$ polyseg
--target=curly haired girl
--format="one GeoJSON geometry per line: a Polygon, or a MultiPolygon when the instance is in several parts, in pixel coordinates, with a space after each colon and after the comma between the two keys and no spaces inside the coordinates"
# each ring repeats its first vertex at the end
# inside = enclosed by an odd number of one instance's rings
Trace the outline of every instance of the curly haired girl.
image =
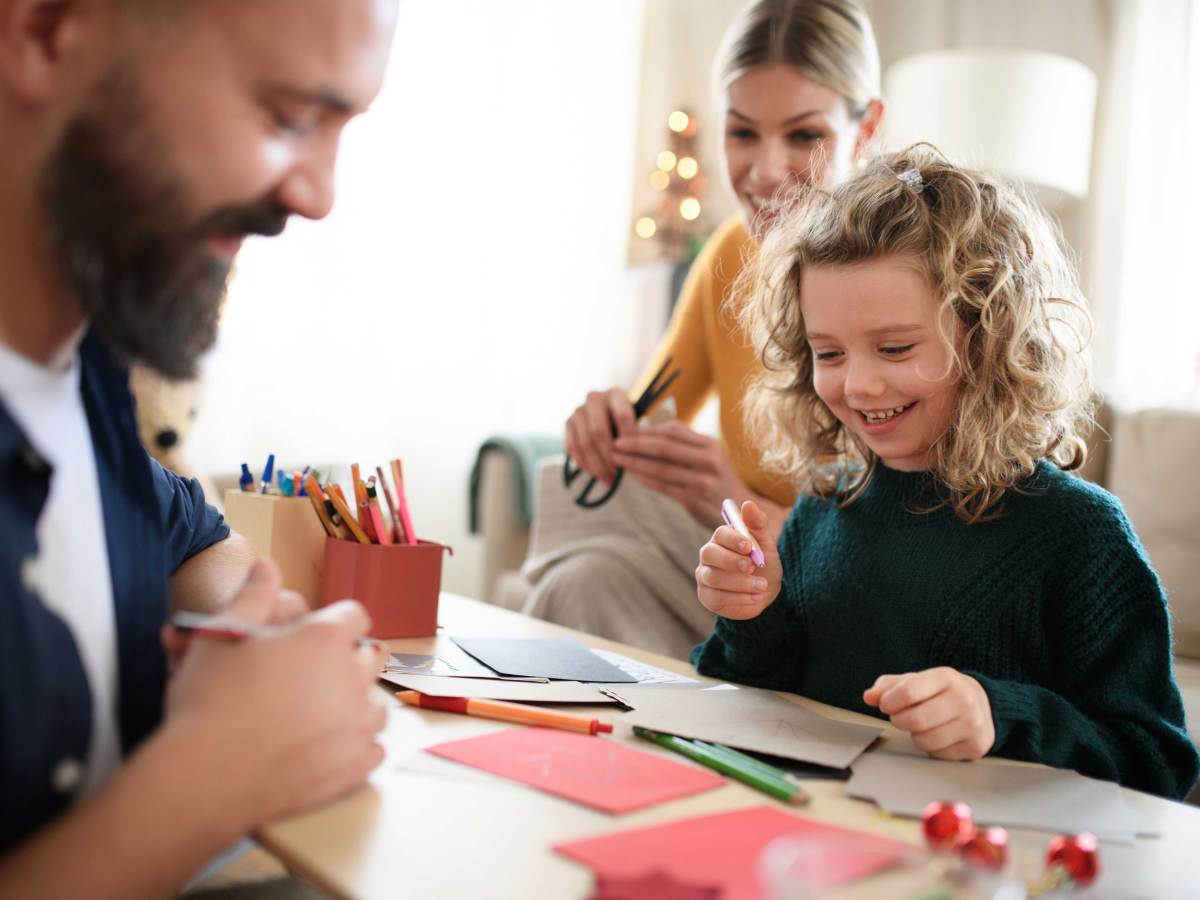
{"type": "Polygon", "coordinates": [[[1172,673],[1170,623],[1164,591],[1116,498],[1067,472],[1083,463],[1091,418],[1085,345],[1091,325],[1074,272],[1047,217],[1014,189],[981,173],[955,166],[925,144],[876,160],[840,188],[810,191],[764,241],[760,255],[741,280],[740,316],[762,354],[767,372],[747,396],[748,421],[766,443],[765,459],[804,489],[778,539],[753,501],[743,504],[743,520],[766,555],[762,569],[750,562],[751,543],[724,526],[701,548],[696,576],[699,600],[719,616],[713,635],[693,651],[693,661],[704,674],[794,692],[835,705],[884,716],[933,757],[962,760],[994,754],[1062,767],[1172,797],[1186,796],[1196,779],[1200,761],[1185,729],[1183,707],[1172,673]]]}

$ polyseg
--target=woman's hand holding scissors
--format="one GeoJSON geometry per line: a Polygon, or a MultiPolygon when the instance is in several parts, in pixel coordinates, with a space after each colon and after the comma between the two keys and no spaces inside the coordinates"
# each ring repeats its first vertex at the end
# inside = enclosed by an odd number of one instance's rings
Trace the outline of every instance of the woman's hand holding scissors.
{"type": "Polygon", "coordinates": [[[774,530],[780,530],[789,510],[754,493],[736,473],[725,447],[719,440],[700,433],[681,421],[671,421],[621,433],[614,443],[614,461],[642,485],[678,501],[695,520],[706,527],[714,528],[721,523],[720,510],[723,498],[754,499],[774,530]]]}
{"type": "Polygon", "coordinates": [[[566,422],[565,451],[583,471],[609,485],[615,477],[618,464],[614,461],[614,438],[612,432],[614,424],[619,436],[636,432],[636,417],[633,404],[625,390],[615,387],[604,391],[591,391],[584,402],[572,414],[566,422]]]}

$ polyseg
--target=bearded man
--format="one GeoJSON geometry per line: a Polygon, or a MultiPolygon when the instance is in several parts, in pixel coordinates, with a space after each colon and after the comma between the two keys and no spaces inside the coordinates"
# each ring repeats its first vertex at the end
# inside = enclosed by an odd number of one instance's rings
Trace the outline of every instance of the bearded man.
{"type": "Polygon", "coordinates": [[[376,739],[386,713],[370,695],[374,660],[355,644],[369,626],[361,607],[348,601],[309,617],[280,584],[277,568],[254,557],[205,500],[199,486],[161,469],[139,445],[125,367],[138,361],[172,377],[188,376],[213,342],[230,267],[244,236],[279,234],[291,215],[321,219],[331,208],[333,169],[342,128],[379,90],[395,24],[395,0],[0,0],[0,615],[0,896],[168,896],[214,854],[266,820],[326,801],[358,786],[383,756],[376,739]],[[172,609],[221,610],[240,621],[278,626],[238,645],[200,639],[189,645],[164,625],[172,609]]]}

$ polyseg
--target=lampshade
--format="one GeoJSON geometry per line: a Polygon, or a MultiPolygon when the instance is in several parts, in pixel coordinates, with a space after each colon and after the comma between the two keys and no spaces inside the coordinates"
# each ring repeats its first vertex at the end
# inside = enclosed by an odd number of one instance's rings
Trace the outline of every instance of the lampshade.
{"type": "Polygon", "coordinates": [[[1047,208],[1061,208],[1087,195],[1097,82],[1091,70],[1077,59],[1029,50],[937,50],[910,56],[890,66],[885,77],[885,94],[889,103],[885,124],[885,144],[895,150],[919,141],[931,142],[956,162],[976,166],[1025,184],[1047,208]]]}

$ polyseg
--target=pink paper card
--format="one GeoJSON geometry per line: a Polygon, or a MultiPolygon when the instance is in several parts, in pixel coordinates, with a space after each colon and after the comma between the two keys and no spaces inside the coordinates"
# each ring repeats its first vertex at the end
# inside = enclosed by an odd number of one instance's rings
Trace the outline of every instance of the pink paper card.
{"type": "Polygon", "coordinates": [[[761,900],[767,893],[758,875],[762,851],[778,837],[796,836],[800,848],[788,870],[788,877],[807,887],[828,888],[871,875],[900,861],[919,849],[895,841],[802,818],[771,807],[763,806],[694,818],[557,845],[552,849],[591,868],[599,878],[633,878],[657,871],[677,881],[719,889],[721,900],[761,900]]]}
{"type": "Polygon", "coordinates": [[[623,746],[603,737],[586,735],[555,729],[531,727],[510,729],[478,737],[439,744],[425,748],[427,752],[525,783],[547,792],[611,813],[623,813],[724,785],[725,779],[710,771],[623,746]]]}

